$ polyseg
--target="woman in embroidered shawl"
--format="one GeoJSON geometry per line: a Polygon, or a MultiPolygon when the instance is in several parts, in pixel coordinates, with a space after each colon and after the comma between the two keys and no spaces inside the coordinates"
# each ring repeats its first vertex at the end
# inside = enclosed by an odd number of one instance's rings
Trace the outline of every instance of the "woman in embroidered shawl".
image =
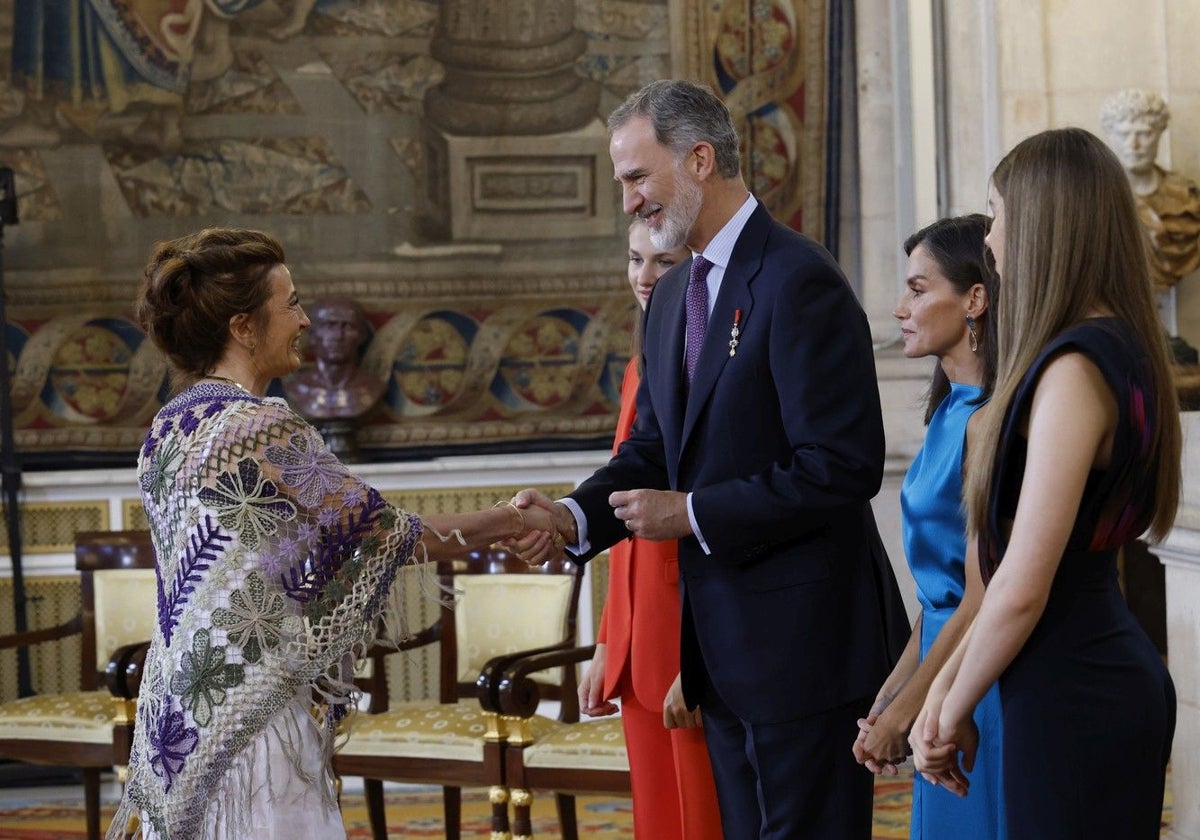
{"type": "Polygon", "coordinates": [[[309,323],[296,294],[280,244],[269,235],[251,230],[212,229],[157,246],[146,269],[136,314],[155,344],[169,358],[177,383],[187,386],[155,416],[138,461],[139,480],[158,560],[158,623],[145,665],[128,785],[108,836],[119,839],[136,822],[136,836],[166,840],[197,838],[345,838],[329,771],[333,734],[353,700],[353,685],[343,676],[354,655],[363,653],[381,616],[402,624],[401,567],[418,559],[449,557],[535,528],[552,529],[544,513],[507,507],[460,515],[420,517],[387,505],[376,490],[360,482],[326,449],[319,434],[279,399],[264,396],[271,379],[292,373],[300,365],[299,338],[309,323]]]}

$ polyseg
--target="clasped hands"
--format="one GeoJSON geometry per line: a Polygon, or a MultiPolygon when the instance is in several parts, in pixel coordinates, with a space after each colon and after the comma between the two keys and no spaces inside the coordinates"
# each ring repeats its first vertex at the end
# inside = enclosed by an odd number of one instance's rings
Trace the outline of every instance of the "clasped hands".
{"type": "Polygon", "coordinates": [[[942,786],[958,796],[966,796],[969,791],[969,780],[966,773],[973,770],[979,741],[979,733],[970,711],[961,717],[947,712],[945,708],[945,695],[937,695],[931,691],[924,706],[915,720],[909,737],[915,767],[929,783],[942,786]]]}
{"type": "Polygon", "coordinates": [[[852,747],[852,751],[857,761],[875,775],[897,775],[899,766],[906,759],[908,731],[895,707],[891,706],[892,697],[880,695],[876,700],[866,718],[857,720],[859,731],[852,747]]]}
{"type": "MultiPolygon", "coordinates": [[[[651,540],[679,539],[692,533],[686,505],[686,494],[680,492],[643,489],[613,492],[608,499],[615,517],[623,521],[632,535],[651,540]]],[[[563,504],[555,502],[539,491],[531,488],[518,492],[511,502],[520,509],[540,508],[550,515],[552,526],[549,530],[532,530],[524,535],[506,541],[505,546],[527,564],[536,566],[561,556],[565,545],[578,545],[577,525],[571,511],[563,504]]]]}

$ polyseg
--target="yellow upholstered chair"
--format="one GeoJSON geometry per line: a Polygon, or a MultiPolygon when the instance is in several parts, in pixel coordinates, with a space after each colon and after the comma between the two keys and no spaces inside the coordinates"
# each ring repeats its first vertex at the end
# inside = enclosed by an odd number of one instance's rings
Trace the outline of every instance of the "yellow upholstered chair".
{"type": "MultiPolygon", "coordinates": [[[[484,712],[476,693],[485,665],[522,651],[570,649],[575,643],[575,620],[581,580],[576,566],[564,561],[532,569],[502,549],[493,548],[438,565],[437,576],[445,591],[436,621],[401,645],[401,653],[379,646],[372,653],[370,674],[359,685],[371,695],[368,710],[353,717],[346,742],[333,758],[338,776],[363,776],[373,837],[386,840],[387,834],[381,780],[442,784],[446,838],[456,840],[461,834],[461,786],[489,786],[502,781],[502,743],[495,716],[484,712]],[[439,698],[427,701],[389,702],[386,686],[386,658],[439,641],[439,698]]],[[[541,674],[546,695],[577,705],[574,668],[541,674]]]]}
{"type": "MultiPolygon", "coordinates": [[[[0,704],[0,757],[32,763],[81,768],[83,773],[88,839],[100,838],[99,779],[101,770],[127,763],[134,717],[131,701],[117,701],[105,684],[113,651],[130,652],[151,638],[157,602],[153,550],[147,531],[83,532],[76,535],[76,567],[80,575],[82,608],[78,614],[60,626],[0,637],[0,649],[48,642],[81,634],[81,691],[61,694],[36,695],[0,704]]],[[[124,667],[119,657],[113,671],[124,667]]]]}
{"type": "MultiPolygon", "coordinates": [[[[592,660],[595,650],[594,645],[565,650],[541,652],[504,661],[492,676],[492,692],[484,705],[500,715],[500,730],[505,733],[503,783],[513,806],[512,836],[524,840],[532,838],[531,812],[534,789],[554,791],[563,840],[577,840],[578,834],[575,818],[574,795],[586,793],[630,793],[630,774],[621,719],[612,716],[579,722],[577,714],[554,720],[535,713],[542,697],[541,678],[546,669],[556,670],[592,660]]],[[[499,832],[508,833],[508,825],[498,825],[499,832]]]]}

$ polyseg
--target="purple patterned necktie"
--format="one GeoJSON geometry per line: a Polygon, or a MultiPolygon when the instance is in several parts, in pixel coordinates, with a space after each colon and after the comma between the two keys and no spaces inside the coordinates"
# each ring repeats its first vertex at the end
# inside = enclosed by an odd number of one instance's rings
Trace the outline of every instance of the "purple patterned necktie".
{"type": "Polygon", "coordinates": [[[696,256],[692,262],[686,296],[686,334],[685,361],[686,377],[689,385],[693,380],[705,334],[708,315],[707,301],[708,297],[706,278],[714,264],[701,256],[696,256]]]}

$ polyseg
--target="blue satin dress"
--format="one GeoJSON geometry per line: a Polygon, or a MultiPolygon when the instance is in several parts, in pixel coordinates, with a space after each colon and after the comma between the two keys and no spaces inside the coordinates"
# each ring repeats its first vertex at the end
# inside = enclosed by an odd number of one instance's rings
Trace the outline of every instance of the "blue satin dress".
{"type": "MultiPolygon", "coordinates": [[[[965,520],[961,509],[962,475],[966,428],[982,390],[977,386],[951,383],[951,389],[931,418],[923,445],[906,474],[901,493],[904,546],[922,609],[920,655],[923,661],[939,632],[962,599],[965,583],[965,520]]],[[[1002,737],[999,686],[993,685],[977,707],[974,717],[980,731],[980,744],[967,798],[958,797],[916,775],[913,789],[910,836],[916,840],[987,840],[1006,837],[1001,765],[1002,737]]]]}

